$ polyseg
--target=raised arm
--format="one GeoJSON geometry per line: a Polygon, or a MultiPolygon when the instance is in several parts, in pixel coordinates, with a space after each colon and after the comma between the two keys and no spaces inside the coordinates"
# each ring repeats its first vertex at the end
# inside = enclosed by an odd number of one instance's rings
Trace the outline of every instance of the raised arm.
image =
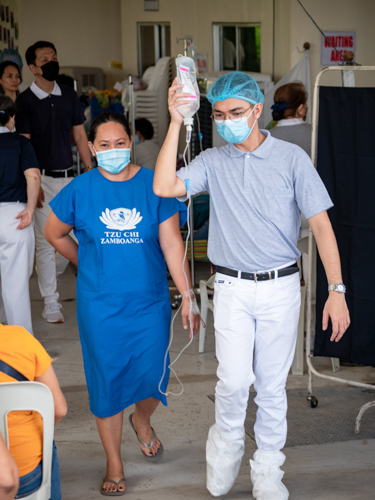
{"type": "MultiPolygon", "coordinates": [[[[335,236],[327,212],[324,211],[308,219],[308,221],[315,237],[320,257],[324,266],[329,286],[332,284],[342,283],[342,277],[339,253],[335,236]]],[[[335,291],[330,291],[323,313],[323,331],[328,328],[329,317],[331,318],[332,326],[332,330],[331,341],[339,341],[347,329],[350,323],[350,319],[345,297],[345,293],[339,293],[335,291]]]]}
{"type": "Polygon", "coordinates": [[[78,244],[73,240],[69,234],[74,226],[69,225],[64,223],[51,211],[47,219],[44,230],[44,235],[47,241],[64,257],[78,266],[78,244]]]}
{"type": "Polygon", "coordinates": [[[177,108],[183,104],[186,104],[190,101],[181,101],[177,102],[178,98],[184,97],[190,95],[187,93],[181,93],[177,94],[177,89],[183,87],[183,84],[177,84],[177,79],[176,77],[168,92],[168,104],[171,120],[168,132],[165,140],[158,156],[155,169],[154,181],[153,185],[154,193],[158,196],[167,198],[180,197],[186,195],[186,187],[183,181],[176,176],[176,162],[180,129],[183,121],[183,117],[179,112],[177,108]]]}

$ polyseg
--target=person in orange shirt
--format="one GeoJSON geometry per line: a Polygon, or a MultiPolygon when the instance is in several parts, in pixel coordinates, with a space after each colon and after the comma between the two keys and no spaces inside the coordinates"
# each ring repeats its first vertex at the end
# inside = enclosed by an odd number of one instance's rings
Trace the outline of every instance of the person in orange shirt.
{"type": "MultiPolygon", "coordinates": [[[[54,399],[55,413],[55,425],[67,414],[67,404],[51,364],[52,360],[38,340],[22,327],[16,326],[6,326],[0,325],[0,383],[21,380],[20,376],[30,381],[35,381],[46,384],[51,391],[54,399]]],[[[21,412],[11,412],[8,416],[9,449],[18,467],[20,478],[20,486],[16,498],[31,493],[39,488],[42,478],[42,465],[43,425],[41,416],[37,412],[27,411],[21,412]]],[[[55,443],[53,447],[51,493],[51,500],[61,500],[59,466],[55,443]]]]}

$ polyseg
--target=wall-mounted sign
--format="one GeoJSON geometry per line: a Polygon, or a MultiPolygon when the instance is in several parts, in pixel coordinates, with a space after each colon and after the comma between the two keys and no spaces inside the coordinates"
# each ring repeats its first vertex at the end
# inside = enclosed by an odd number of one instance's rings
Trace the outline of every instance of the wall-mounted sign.
{"type": "Polygon", "coordinates": [[[159,0],[144,0],[144,10],[147,11],[159,11],[159,0]]]}
{"type": "Polygon", "coordinates": [[[355,56],[356,48],[356,33],[353,31],[324,31],[325,35],[339,53],[339,55],[327,40],[322,35],[321,58],[321,65],[326,66],[337,65],[343,62],[343,56],[346,51],[352,51],[355,56]]]}

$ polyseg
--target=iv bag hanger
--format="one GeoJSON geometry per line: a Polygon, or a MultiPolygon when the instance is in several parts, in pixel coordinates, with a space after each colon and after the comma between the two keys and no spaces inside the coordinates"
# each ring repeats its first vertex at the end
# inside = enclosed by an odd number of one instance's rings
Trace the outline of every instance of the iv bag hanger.
{"type": "Polygon", "coordinates": [[[184,56],[187,57],[188,57],[188,51],[189,47],[193,44],[193,38],[189,36],[187,36],[180,38],[176,37],[176,39],[177,45],[182,39],[184,42],[184,56]]]}

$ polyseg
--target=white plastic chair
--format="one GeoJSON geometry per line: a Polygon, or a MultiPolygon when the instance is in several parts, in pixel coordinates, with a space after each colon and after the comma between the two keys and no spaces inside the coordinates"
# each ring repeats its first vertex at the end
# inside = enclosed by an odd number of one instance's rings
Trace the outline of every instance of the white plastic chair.
{"type": "Polygon", "coordinates": [[[208,310],[213,312],[214,310],[213,300],[209,298],[207,288],[211,289],[210,295],[212,295],[214,286],[215,278],[215,273],[206,281],[201,279],[199,285],[200,286],[201,308],[201,317],[204,323],[204,327],[202,322],[201,322],[199,334],[199,346],[198,353],[204,353],[205,337],[207,325],[207,320],[208,310]]]}
{"type": "MultiPolygon", "coordinates": [[[[301,287],[301,303],[297,337],[295,353],[292,365],[292,375],[304,375],[304,341],[305,337],[304,333],[305,329],[305,312],[307,296],[306,294],[307,290],[307,281],[304,286],[301,287]]],[[[313,253],[312,291],[313,295],[312,300],[312,305],[315,306],[316,302],[315,292],[316,290],[316,249],[314,245],[313,249],[314,255],[313,253]]],[[[297,246],[302,254],[308,254],[308,236],[298,239],[297,246]]],[[[332,368],[333,372],[339,371],[340,367],[339,358],[331,358],[332,368]]],[[[315,314],[315,307],[312,308],[315,314]]],[[[307,270],[305,270],[305,275],[307,275],[307,270]]]]}
{"type": "Polygon", "coordinates": [[[43,476],[41,485],[39,489],[33,493],[23,498],[29,500],[49,500],[51,496],[51,475],[54,428],[54,403],[52,394],[50,390],[46,385],[36,382],[12,382],[8,383],[0,383],[0,431],[9,449],[7,418],[8,413],[12,411],[36,411],[43,417],[43,476]]]}
{"type": "Polygon", "coordinates": [[[166,136],[170,120],[168,108],[168,90],[172,81],[172,59],[169,57],[161,57],[158,61],[152,71],[147,74],[148,70],[145,70],[144,77],[150,78],[149,84],[147,90],[140,90],[134,93],[134,114],[135,118],[146,118],[152,123],[154,130],[154,134],[152,141],[161,147],[166,136]]]}

